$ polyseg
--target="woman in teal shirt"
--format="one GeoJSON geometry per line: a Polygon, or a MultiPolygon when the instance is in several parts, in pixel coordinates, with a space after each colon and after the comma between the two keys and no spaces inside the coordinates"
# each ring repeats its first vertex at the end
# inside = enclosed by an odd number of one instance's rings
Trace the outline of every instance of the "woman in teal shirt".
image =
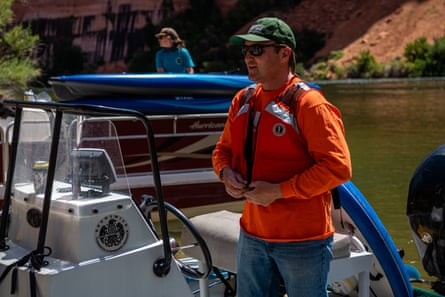
{"type": "Polygon", "coordinates": [[[169,27],[167,27],[162,29],[159,33],[155,35],[159,42],[161,49],[157,51],[156,56],[156,68],[157,72],[182,73],[194,73],[194,69],[195,65],[188,50],[185,47],[185,42],[182,40],[174,29],[169,27]]]}

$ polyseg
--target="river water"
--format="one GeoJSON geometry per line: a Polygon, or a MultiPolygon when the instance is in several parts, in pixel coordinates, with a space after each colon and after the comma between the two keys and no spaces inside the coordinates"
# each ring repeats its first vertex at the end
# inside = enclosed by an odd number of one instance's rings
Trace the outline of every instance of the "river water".
{"type": "Polygon", "coordinates": [[[398,248],[405,250],[404,262],[413,265],[420,270],[422,277],[427,278],[427,274],[423,269],[410,230],[406,213],[406,207],[409,183],[413,173],[421,161],[432,151],[445,142],[445,78],[432,79],[352,81],[320,82],[326,97],[340,109],[343,115],[347,140],[350,148],[353,167],[353,181],[376,211],[398,248]]]}

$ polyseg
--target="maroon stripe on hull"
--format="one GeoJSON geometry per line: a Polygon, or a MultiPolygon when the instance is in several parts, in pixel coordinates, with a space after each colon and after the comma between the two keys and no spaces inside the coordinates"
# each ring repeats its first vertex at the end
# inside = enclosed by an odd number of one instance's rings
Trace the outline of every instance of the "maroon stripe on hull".
{"type": "MultiPolygon", "coordinates": [[[[219,133],[223,130],[226,119],[226,114],[217,114],[213,116],[192,115],[183,117],[177,116],[154,117],[150,118],[152,125],[153,131],[157,134],[203,133],[207,134],[213,132],[219,133]]],[[[144,134],[145,130],[143,126],[140,122],[129,120],[120,120],[118,121],[113,121],[115,124],[119,135],[126,136],[124,135],[144,134]]]]}
{"type": "MultiPolygon", "coordinates": [[[[161,171],[182,170],[200,168],[212,168],[211,156],[214,146],[213,141],[207,145],[191,152],[183,149],[205,139],[208,136],[183,136],[179,137],[171,136],[166,138],[160,137],[156,139],[156,146],[158,151],[159,167],[161,171]]],[[[147,172],[151,172],[149,150],[145,139],[121,139],[120,142],[126,168],[128,174],[132,173],[147,172]]],[[[216,136],[213,140],[217,140],[216,136]]]]}
{"type": "MultiPolygon", "coordinates": [[[[152,119],[152,123],[155,134],[155,143],[158,154],[159,167],[161,171],[198,169],[201,168],[211,168],[211,154],[225,123],[226,115],[216,115],[213,117],[203,117],[196,114],[196,117],[184,118],[172,117],[168,119],[152,119]]],[[[147,135],[140,122],[132,121],[115,121],[114,123],[118,134],[127,174],[145,172],[151,172],[149,153],[147,142],[143,135],[147,135]]]]}

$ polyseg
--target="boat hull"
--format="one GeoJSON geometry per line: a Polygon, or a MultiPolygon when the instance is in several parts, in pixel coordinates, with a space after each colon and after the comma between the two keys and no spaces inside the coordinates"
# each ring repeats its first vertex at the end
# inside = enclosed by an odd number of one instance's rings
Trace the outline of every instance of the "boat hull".
{"type": "Polygon", "coordinates": [[[375,296],[393,297],[413,297],[412,287],[405,266],[391,237],[375,212],[364,196],[352,182],[347,182],[338,187],[343,212],[336,210],[333,211],[333,220],[335,224],[336,231],[342,233],[351,233],[358,237],[368,251],[372,252],[374,256],[374,264],[370,274],[371,280],[371,289],[375,296]]]}

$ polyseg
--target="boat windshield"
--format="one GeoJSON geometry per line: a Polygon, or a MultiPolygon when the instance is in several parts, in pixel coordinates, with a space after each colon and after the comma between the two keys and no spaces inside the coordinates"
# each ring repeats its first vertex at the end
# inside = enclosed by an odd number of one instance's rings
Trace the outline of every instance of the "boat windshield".
{"type": "Polygon", "coordinates": [[[106,198],[112,191],[126,196],[130,196],[129,188],[116,127],[110,117],[82,114],[64,111],[59,121],[60,125],[56,125],[56,113],[52,110],[27,107],[23,109],[17,148],[12,187],[14,193],[13,197],[30,197],[43,199],[47,187],[52,187],[48,192],[51,196],[51,200],[73,200],[106,198]],[[53,172],[49,171],[51,159],[56,160],[53,172]]]}

